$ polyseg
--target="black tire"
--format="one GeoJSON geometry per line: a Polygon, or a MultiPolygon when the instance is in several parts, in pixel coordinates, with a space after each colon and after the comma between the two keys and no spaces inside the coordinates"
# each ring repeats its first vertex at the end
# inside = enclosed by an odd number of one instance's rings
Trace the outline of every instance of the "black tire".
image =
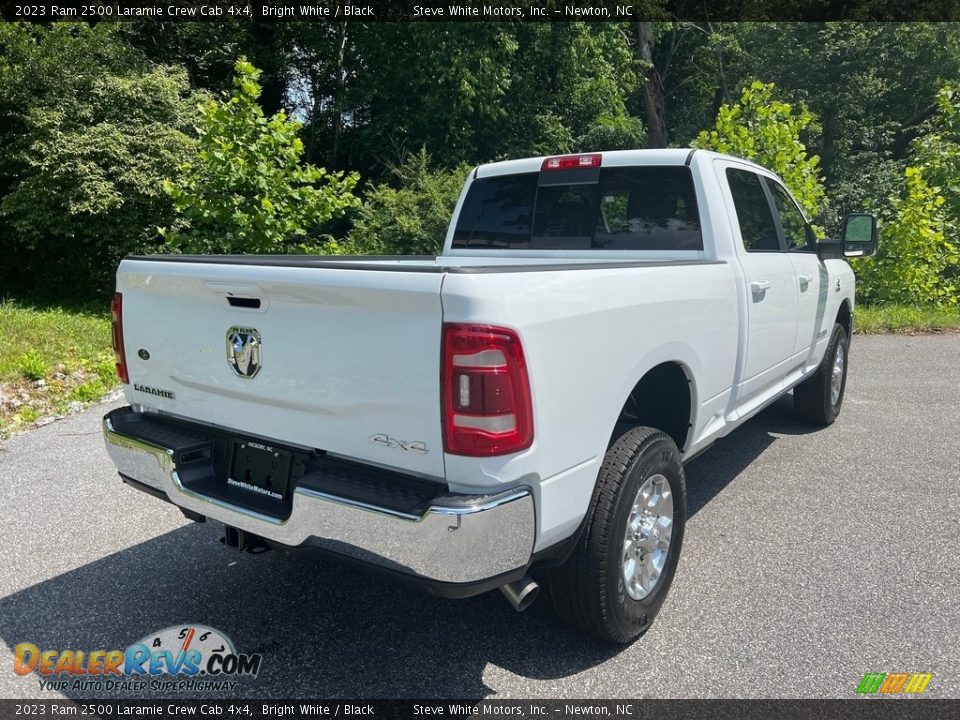
{"type": "Polygon", "coordinates": [[[560,617],[575,628],[607,642],[629,644],[649,628],[666,597],[676,570],[682,544],[686,514],[685,480],[679,452],[673,440],[663,432],[649,427],[635,427],[628,430],[610,445],[602,464],[582,535],[571,557],[551,574],[550,587],[554,606],[560,617]],[[662,570],[651,591],[643,599],[635,600],[627,592],[621,570],[621,564],[628,518],[639,490],[647,479],[658,474],[665,477],[673,498],[672,533],[662,570]]]}
{"type": "Polygon", "coordinates": [[[849,339],[843,325],[835,323],[825,354],[816,372],[809,378],[794,388],[794,407],[798,414],[807,421],[819,426],[828,426],[834,422],[839,414],[843,400],[849,363],[849,339]],[[839,348],[842,353],[842,369],[838,396],[834,401],[832,383],[834,366],[839,348]]]}

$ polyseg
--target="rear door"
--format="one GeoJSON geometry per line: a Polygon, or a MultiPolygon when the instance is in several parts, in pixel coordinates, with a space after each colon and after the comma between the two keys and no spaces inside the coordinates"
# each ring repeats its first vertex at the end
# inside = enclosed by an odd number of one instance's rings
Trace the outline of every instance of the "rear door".
{"type": "Polygon", "coordinates": [[[749,168],[732,163],[721,163],[719,167],[728,193],[727,201],[732,217],[736,219],[735,246],[745,276],[748,323],[744,365],[739,395],[741,404],[777,385],[786,373],[794,350],[797,332],[797,310],[796,273],[789,256],[785,253],[768,192],[760,175],[749,168]]]}
{"type": "Polygon", "coordinates": [[[400,267],[332,268],[317,260],[280,266],[252,258],[231,264],[200,257],[197,261],[124,260],[119,269],[117,289],[123,296],[124,343],[129,371],[128,400],[152,409],[234,431],[432,477],[444,477],[440,411],[441,273],[400,267]]]}

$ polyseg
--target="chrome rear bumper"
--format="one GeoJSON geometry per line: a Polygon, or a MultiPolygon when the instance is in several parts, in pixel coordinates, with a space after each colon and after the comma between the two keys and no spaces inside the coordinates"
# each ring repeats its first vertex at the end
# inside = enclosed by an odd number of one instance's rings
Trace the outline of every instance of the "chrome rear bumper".
{"type": "Polygon", "coordinates": [[[116,430],[109,414],[103,420],[106,448],[121,475],[163,493],[175,505],[287,546],[316,546],[368,563],[441,583],[476,583],[527,567],[535,541],[535,516],[533,498],[526,488],[515,488],[494,494],[477,496],[449,494],[434,499],[421,517],[413,517],[302,487],[294,488],[290,517],[282,520],[191,491],[180,482],[173,450],[116,430]]]}

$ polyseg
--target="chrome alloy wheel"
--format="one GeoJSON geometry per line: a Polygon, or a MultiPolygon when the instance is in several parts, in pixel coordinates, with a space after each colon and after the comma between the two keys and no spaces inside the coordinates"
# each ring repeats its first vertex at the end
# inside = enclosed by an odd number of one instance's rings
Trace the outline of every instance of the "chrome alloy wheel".
{"type": "Polygon", "coordinates": [[[838,343],[833,363],[831,378],[831,405],[836,406],[839,400],[842,387],[844,371],[845,355],[843,345],[838,343]]]}
{"type": "Polygon", "coordinates": [[[668,479],[663,474],[656,474],[646,479],[638,491],[628,517],[622,553],[621,574],[628,595],[635,600],[641,600],[654,590],[666,565],[671,541],[673,522],[673,498],[668,479]]]}

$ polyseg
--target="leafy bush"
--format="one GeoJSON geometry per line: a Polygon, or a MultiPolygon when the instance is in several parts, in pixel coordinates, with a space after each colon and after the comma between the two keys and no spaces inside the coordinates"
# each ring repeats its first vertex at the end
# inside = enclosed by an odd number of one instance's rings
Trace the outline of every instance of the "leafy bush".
{"type": "Polygon", "coordinates": [[[462,165],[452,170],[431,170],[429,154],[424,149],[417,153],[411,154],[397,167],[392,170],[393,179],[401,185],[398,189],[387,183],[377,185],[368,192],[347,241],[347,251],[359,254],[419,254],[436,255],[441,251],[450,219],[461,189],[470,167],[462,165]]]}
{"type": "Polygon", "coordinates": [[[175,223],[161,232],[172,248],[193,253],[232,253],[324,252],[337,251],[331,240],[313,236],[319,226],[359,203],[351,191],[359,180],[357,174],[331,173],[322,168],[300,164],[304,145],[297,135],[302,124],[289,120],[282,111],[267,119],[257,102],[262,89],[258,82],[260,72],[243,58],[235,64],[234,91],[229,100],[207,103],[201,107],[198,152],[193,160],[182,165],[178,179],[163,184],[179,216],[175,223]]]}
{"type": "Polygon", "coordinates": [[[960,150],[960,92],[948,83],[937,95],[937,111],[929,125],[929,131],[912,142],[911,165],[905,169],[903,195],[891,199],[891,208],[887,213],[877,257],[854,262],[861,294],[865,301],[879,303],[923,304],[941,307],[957,307],[960,282],[960,150]]]}
{"type": "MultiPolygon", "coordinates": [[[[912,145],[915,161],[922,169],[924,178],[932,185],[938,187],[945,200],[943,208],[946,240],[951,244],[953,257],[960,249],[960,87],[948,83],[939,92],[937,98],[937,111],[929,133],[916,139],[912,145]]],[[[960,263],[948,262],[944,272],[944,279],[948,285],[960,286],[960,263]]]]}
{"type": "Polygon", "coordinates": [[[173,168],[186,160],[192,147],[190,122],[195,99],[184,71],[164,66],[151,66],[117,39],[115,27],[59,23],[47,28],[0,25],[0,149],[0,271],[5,279],[5,289],[42,295],[86,297],[111,291],[117,263],[123,255],[157,247],[156,227],[172,219],[171,203],[160,187],[173,168]]]}
{"type": "Polygon", "coordinates": [[[33,381],[43,379],[50,371],[50,367],[42,354],[35,350],[30,350],[18,359],[18,364],[20,373],[25,379],[33,381]]]}
{"type": "Polygon", "coordinates": [[[906,190],[904,197],[893,199],[891,209],[886,216],[877,256],[853,261],[858,283],[858,294],[865,302],[948,306],[957,304],[957,286],[946,278],[946,271],[960,262],[956,244],[948,239],[945,233],[944,199],[938,189],[928,184],[919,168],[907,167],[904,175],[906,190]]]}
{"type": "Polygon", "coordinates": [[[737,104],[720,106],[714,130],[700,132],[692,146],[732,154],[755,162],[778,174],[807,213],[812,216],[817,214],[824,196],[824,190],[817,155],[809,155],[801,136],[817,132],[816,118],[802,102],[796,108],[775,98],[775,85],[756,81],[744,88],[737,104]]]}
{"type": "Polygon", "coordinates": [[[939,92],[936,99],[937,110],[928,133],[917,138],[912,145],[915,164],[922,168],[923,174],[927,181],[940,188],[946,202],[944,209],[950,223],[954,226],[952,234],[955,238],[957,227],[960,222],[960,88],[952,84],[947,84],[939,92]]]}

